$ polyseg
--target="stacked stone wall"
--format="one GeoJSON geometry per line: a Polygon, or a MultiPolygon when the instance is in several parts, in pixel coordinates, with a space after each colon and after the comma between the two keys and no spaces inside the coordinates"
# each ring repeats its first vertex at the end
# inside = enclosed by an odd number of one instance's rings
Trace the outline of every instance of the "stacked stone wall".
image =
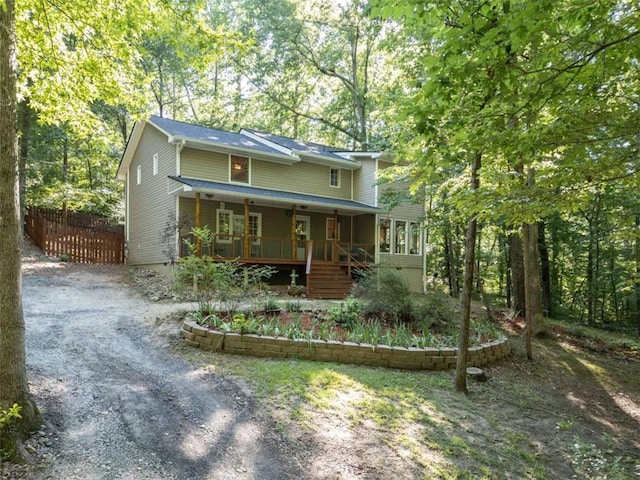
{"type": "MultiPolygon", "coordinates": [[[[192,321],[185,321],[182,326],[181,334],[187,344],[203,350],[260,357],[283,358],[295,358],[299,359],[417,370],[446,370],[455,368],[457,359],[457,348],[414,348],[394,347],[319,340],[305,340],[247,334],[227,333],[216,330],[211,330],[192,321]]],[[[478,367],[489,365],[509,355],[510,349],[506,338],[470,348],[468,354],[468,365],[478,367]]]]}

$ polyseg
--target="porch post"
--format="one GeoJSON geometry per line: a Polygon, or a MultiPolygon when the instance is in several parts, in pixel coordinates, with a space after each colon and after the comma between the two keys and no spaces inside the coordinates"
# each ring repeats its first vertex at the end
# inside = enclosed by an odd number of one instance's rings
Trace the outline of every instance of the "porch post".
{"type": "Polygon", "coordinates": [[[250,246],[251,242],[249,228],[249,200],[245,198],[244,207],[244,239],[243,237],[244,243],[243,248],[244,250],[243,255],[245,259],[250,257],[250,246]]]}
{"type": "Polygon", "coordinates": [[[296,224],[296,204],[292,205],[291,228],[291,250],[292,260],[297,260],[297,247],[296,224]]]}
{"type": "MultiPolygon", "coordinates": [[[[201,196],[200,192],[196,192],[195,197],[195,227],[199,229],[201,225],[200,210],[200,204],[201,196]]],[[[202,255],[202,250],[201,239],[196,235],[196,255],[200,258],[202,255]]]]}
{"type": "Polygon", "coordinates": [[[339,230],[338,227],[338,211],[336,208],[334,211],[334,227],[333,238],[332,257],[332,261],[334,262],[338,261],[338,253],[337,249],[338,245],[338,241],[339,239],[337,238],[339,230]]]}

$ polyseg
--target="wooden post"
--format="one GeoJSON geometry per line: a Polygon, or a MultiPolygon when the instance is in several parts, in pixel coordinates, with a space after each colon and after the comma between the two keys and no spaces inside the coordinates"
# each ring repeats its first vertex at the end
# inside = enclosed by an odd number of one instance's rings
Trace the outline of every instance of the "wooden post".
{"type": "Polygon", "coordinates": [[[296,224],[296,206],[295,203],[292,207],[291,226],[291,235],[292,253],[291,251],[292,260],[297,260],[297,247],[296,224]]]}
{"type": "Polygon", "coordinates": [[[338,261],[338,253],[337,249],[338,245],[338,241],[339,239],[337,238],[338,232],[338,211],[336,208],[334,211],[334,219],[333,236],[332,257],[332,261],[334,262],[338,261]]]}
{"type": "MultiPolygon", "coordinates": [[[[200,220],[200,205],[201,195],[199,191],[195,195],[195,227],[199,229],[201,225],[200,220]]],[[[196,255],[200,258],[202,255],[202,250],[201,239],[198,237],[196,237],[196,255]]]]}
{"type": "Polygon", "coordinates": [[[251,241],[249,227],[249,200],[245,198],[244,207],[244,235],[243,242],[244,240],[243,248],[244,252],[243,253],[244,258],[250,258],[250,249],[251,241]]]}

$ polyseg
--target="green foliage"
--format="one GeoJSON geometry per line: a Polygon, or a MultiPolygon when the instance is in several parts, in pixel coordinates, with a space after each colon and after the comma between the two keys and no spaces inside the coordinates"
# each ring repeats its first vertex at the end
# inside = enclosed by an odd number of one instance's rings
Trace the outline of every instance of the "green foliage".
{"type": "Polygon", "coordinates": [[[362,303],[356,298],[350,296],[337,307],[333,308],[329,311],[329,321],[352,327],[358,323],[359,317],[362,311],[362,303]]]}
{"type": "Polygon", "coordinates": [[[571,463],[576,473],[579,478],[587,478],[593,480],[605,480],[626,478],[626,473],[621,456],[613,456],[608,452],[602,450],[595,445],[590,443],[585,443],[576,437],[573,444],[573,455],[571,463]]]}
{"type": "Polygon", "coordinates": [[[23,408],[15,402],[8,410],[0,409],[0,464],[5,459],[11,457],[14,453],[13,449],[14,447],[8,434],[17,420],[21,420],[20,410],[23,408]]]}
{"type": "MultiPolygon", "coordinates": [[[[197,241],[190,241],[185,241],[189,249],[190,255],[180,259],[174,271],[176,288],[179,290],[192,289],[196,292],[200,312],[207,314],[215,312],[218,307],[230,317],[236,312],[241,302],[250,299],[257,301],[266,291],[265,281],[272,276],[275,271],[274,267],[254,265],[247,267],[242,263],[235,260],[215,261],[212,257],[206,256],[200,257],[196,255],[197,241]]],[[[212,236],[212,231],[208,227],[192,228],[193,236],[203,244],[210,244],[212,236]]]]}
{"type": "Polygon", "coordinates": [[[406,280],[394,269],[387,267],[377,266],[364,274],[353,290],[353,294],[362,300],[364,304],[364,313],[407,322],[415,320],[415,304],[413,300],[413,294],[406,280]]]}

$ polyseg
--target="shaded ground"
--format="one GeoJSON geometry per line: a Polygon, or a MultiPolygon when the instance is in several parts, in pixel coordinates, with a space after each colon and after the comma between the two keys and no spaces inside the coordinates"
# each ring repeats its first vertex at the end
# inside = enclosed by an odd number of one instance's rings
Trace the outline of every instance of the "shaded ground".
{"type": "Polygon", "coordinates": [[[123,266],[105,267],[80,266],[47,261],[37,254],[24,258],[23,296],[27,336],[27,359],[31,389],[44,413],[45,425],[29,449],[39,455],[40,466],[18,470],[7,467],[0,469],[0,478],[67,479],[238,479],[261,478],[269,479],[306,478],[289,444],[276,430],[274,425],[234,383],[201,370],[172,355],[166,345],[148,337],[155,319],[186,306],[177,304],[154,304],[132,294],[127,284],[127,271],[123,266]]]}
{"type": "Polygon", "coordinates": [[[191,306],[164,299],[171,296],[159,278],[147,274],[135,276],[133,290],[125,267],[85,267],[54,262],[32,252],[24,258],[24,303],[27,326],[28,365],[32,392],[44,410],[45,425],[29,444],[37,466],[25,468],[0,466],[0,478],[57,479],[310,479],[547,478],[551,479],[594,478],[638,479],[640,475],[640,361],[585,350],[559,336],[535,341],[536,362],[526,362],[517,333],[512,339],[514,356],[488,369],[489,383],[471,385],[469,398],[451,392],[452,372],[409,372],[293,361],[273,361],[214,354],[185,347],[178,336],[179,312],[191,306]],[[597,476],[588,460],[576,457],[576,444],[592,443],[606,461],[621,463],[617,476],[597,476]]]}

